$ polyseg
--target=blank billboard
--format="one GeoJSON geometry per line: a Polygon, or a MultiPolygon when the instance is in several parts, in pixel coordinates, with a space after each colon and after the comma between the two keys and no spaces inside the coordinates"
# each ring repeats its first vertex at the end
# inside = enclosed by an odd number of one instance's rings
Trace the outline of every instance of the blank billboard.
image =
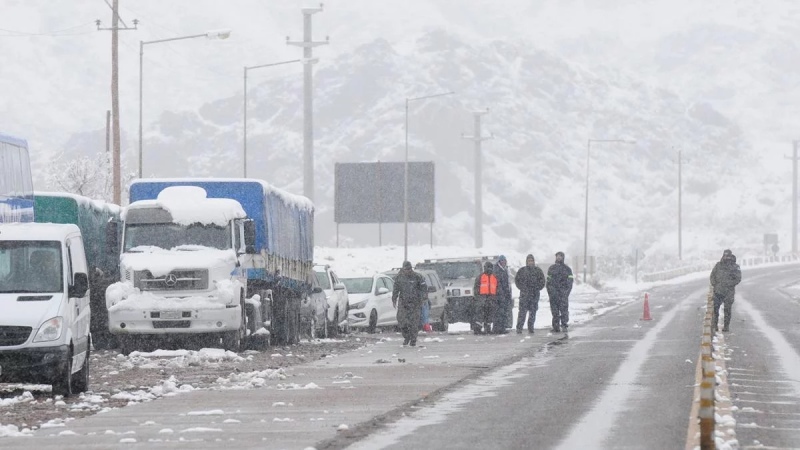
{"type": "MultiPolygon", "coordinates": [[[[379,163],[337,163],[335,167],[335,207],[334,214],[336,223],[404,223],[404,162],[379,163]]],[[[409,162],[409,213],[408,222],[433,223],[435,218],[434,208],[435,200],[434,162],[409,162]]]]}

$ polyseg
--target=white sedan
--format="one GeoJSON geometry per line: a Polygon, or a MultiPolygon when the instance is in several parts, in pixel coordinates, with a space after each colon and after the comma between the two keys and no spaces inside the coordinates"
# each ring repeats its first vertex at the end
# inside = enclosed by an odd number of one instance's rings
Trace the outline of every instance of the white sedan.
{"type": "Polygon", "coordinates": [[[383,274],[373,274],[375,275],[340,279],[347,288],[349,299],[348,322],[350,327],[357,328],[363,328],[372,334],[378,326],[397,326],[396,310],[392,304],[393,279],[383,274]]]}

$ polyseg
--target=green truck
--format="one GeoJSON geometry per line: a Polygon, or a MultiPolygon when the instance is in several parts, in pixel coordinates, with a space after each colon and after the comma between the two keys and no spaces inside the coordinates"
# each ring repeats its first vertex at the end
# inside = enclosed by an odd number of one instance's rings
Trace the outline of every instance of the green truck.
{"type": "Polygon", "coordinates": [[[120,221],[120,206],[69,193],[55,192],[34,192],[34,205],[35,223],[76,224],[80,230],[83,238],[88,268],[90,295],[90,307],[91,311],[90,328],[93,345],[98,349],[116,347],[116,339],[109,333],[108,316],[105,299],[106,288],[113,283],[119,281],[119,265],[120,249],[112,244],[119,239],[108,239],[106,235],[106,224],[110,221],[120,221]]]}

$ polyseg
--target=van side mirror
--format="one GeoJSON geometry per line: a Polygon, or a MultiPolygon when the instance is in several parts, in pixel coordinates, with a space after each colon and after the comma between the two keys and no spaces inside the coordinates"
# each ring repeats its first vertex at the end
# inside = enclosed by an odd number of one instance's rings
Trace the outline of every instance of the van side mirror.
{"type": "Polygon", "coordinates": [[[119,245],[118,230],[119,232],[119,222],[115,221],[110,221],[106,223],[105,231],[105,235],[106,247],[107,251],[114,252],[118,251],[119,245]]]}
{"type": "Polygon", "coordinates": [[[88,277],[86,273],[75,273],[73,281],[71,285],[69,286],[68,295],[69,298],[80,298],[85,296],[88,290],[89,285],[88,281],[88,277]]]}
{"type": "Polygon", "coordinates": [[[244,222],[244,236],[245,254],[256,254],[257,252],[255,247],[256,227],[254,220],[248,220],[244,222]]]}

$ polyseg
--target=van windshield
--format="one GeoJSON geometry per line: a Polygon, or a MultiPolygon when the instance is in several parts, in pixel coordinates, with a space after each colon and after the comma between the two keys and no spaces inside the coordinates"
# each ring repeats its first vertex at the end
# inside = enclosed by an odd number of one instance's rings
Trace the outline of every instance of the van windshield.
{"type": "Polygon", "coordinates": [[[232,248],[230,227],[198,223],[187,226],[171,223],[145,223],[143,224],[129,224],[125,226],[124,247],[124,252],[135,251],[137,247],[156,247],[169,250],[181,246],[200,246],[223,250],[232,248]]]}
{"type": "Polygon", "coordinates": [[[419,263],[416,265],[416,269],[427,269],[436,271],[440,279],[445,280],[451,280],[477,277],[481,272],[481,266],[480,262],[470,261],[466,261],[462,262],[449,262],[427,263],[419,263]]]}
{"type": "Polygon", "coordinates": [[[0,293],[57,293],[64,291],[61,249],[61,243],[57,241],[0,241],[0,293]]]}

